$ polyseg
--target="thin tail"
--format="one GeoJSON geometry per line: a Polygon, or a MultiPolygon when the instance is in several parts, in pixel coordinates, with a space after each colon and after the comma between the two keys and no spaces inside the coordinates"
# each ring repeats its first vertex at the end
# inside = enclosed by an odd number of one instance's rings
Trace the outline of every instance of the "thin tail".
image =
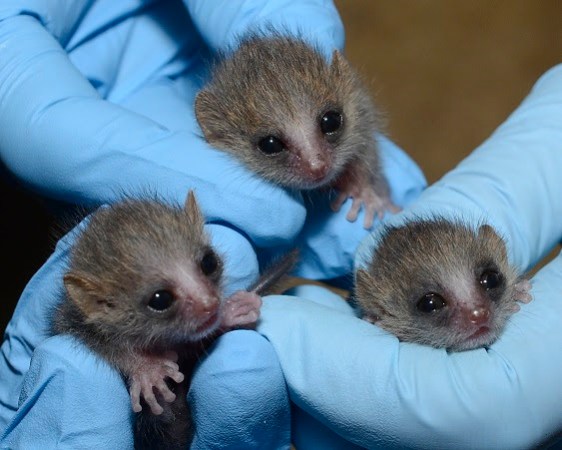
{"type": "Polygon", "coordinates": [[[282,279],[294,268],[298,261],[300,254],[299,249],[295,248],[275,261],[268,267],[254,284],[250,287],[249,291],[257,294],[261,296],[270,294],[282,279]]]}

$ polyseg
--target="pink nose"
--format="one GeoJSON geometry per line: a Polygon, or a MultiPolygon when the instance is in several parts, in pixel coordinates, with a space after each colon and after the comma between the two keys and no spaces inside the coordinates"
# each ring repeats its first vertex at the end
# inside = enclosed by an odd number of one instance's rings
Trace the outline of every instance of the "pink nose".
{"type": "Polygon", "coordinates": [[[479,306],[481,307],[476,307],[470,311],[468,316],[471,323],[480,326],[487,324],[490,316],[490,311],[487,307],[479,306]]]}
{"type": "Polygon", "coordinates": [[[315,170],[310,172],[310,178],[314,181],[319,181],[323,179],[327,175],[327,171],[326,169],[323,169],[319,170],[315,170]]]}
{"type": "Polygon", "coordinates": [[[325,161],[321,159],[316,159],[318,160],[310,161],[305,170],[305,172],[312,181],[318,181],[326,177],[328,173],[329,169],[329,164],[325,161]]]}

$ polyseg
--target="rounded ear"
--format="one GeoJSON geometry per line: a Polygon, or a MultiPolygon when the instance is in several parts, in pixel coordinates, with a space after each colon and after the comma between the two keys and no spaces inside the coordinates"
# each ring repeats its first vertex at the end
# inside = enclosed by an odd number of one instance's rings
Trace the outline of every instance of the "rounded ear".
{"type": "Polygon", "coordinates": [[[495,239],[499,239],[499,236],[493,228],[493,227],[487,224],[484,224],[479,227],[478,231],[478,235],[479,237],[495,239]]]}
{"type": "Polygon", "coordinates": [[[339,50],[334,50],[332,54],[332,60],[330,66],[331,71],[336,74],[341,74],[339,73],[347,72],[351,70],[350,66],[346,59],[339,50]]]}
{"type": "Polygon", "coordinates": [[[478,238],[483,239],[489,242],[493,242],[497,248],[503,258],[507,258],[507,251],[506,246],[504,241],[495,230],[493,227],[487,224],[479,226],[478,233],[478,238]]]}
{"type": "Polygon", "coordinates": [[[376,285],[374,279],[368,271],[364,269],[358,269],[355,274],[355,288],[354,297],[363,312],[363,318],[368,321],[374,323],[383,317],[384,309],[378,300],[376,285]]]}
{"type": "Polygon", "coordinates": [[[185,204],[184,209],[187,215],[189,221],[192,226],[199,228],[202,230],[205,222],[204,217],[199,206],[194,193],[193,190],[189,190],[185,204]]]}
{"type": "Polygon", "coordinates": [[[216,119],[214,114],[215,108],[216,98],[209,90],[203,89],[197,95],[195,101],[195,115],[201,129],[207,142],[211,143],[216,139],[214,127],[212,125],[216,119]]]}
{"type": "Polygon", "coordinates": [[[67,294],[70,300],[74,302],[87,318],[96,320],[106,316],[112,310],[113,304],[105,298],[103,289],[94,281],[84,274],[76,272],[70,272],[65,274],[63,280],[67,294]]]}

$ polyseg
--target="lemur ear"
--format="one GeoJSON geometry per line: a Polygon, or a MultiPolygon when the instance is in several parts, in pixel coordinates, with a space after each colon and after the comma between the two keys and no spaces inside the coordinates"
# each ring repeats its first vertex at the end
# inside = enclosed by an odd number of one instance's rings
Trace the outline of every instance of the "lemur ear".
{"type": "Polygon", "coordinates": [[[478,232],[478,237],[494,244],[496,250],[502,258],[507,258],[507,251],[506,246],[504,241],[495,230],[492,226],[488,224],[484,224],[479,227],[478,232]]]}
{"type": "Polygon", "coordinates": [[[113,303],[105,297],[103,288],[83,274],[78,272],[68,272],[63,279],[65,288],[68,296],[84,314],[90,320],[96,320],[108,315],[113,310],[113,303]]]}
{"type": "Polygon", "coordinates": [[[334,50],[332,54],[332,59],[330,67],[332,72],[337,75],[350,70],[349,64],[345,58],[339,50],[334,50]]]}
{"type": "Polygon", "coordinates": [[[217,132],[211,125],[220,121],[220,118],[216,111],[217,98],[210,90],[204,89],[197,94],[195,101],[195,112],[196,118],[207,142],[211,144],[218,139],[217,132]]]}
{"type": "Polygon", "coordinates": [[[187,198],[184,207],[186,213],[191,226],[202,230],[205,222],[204,217],[199,206],[194,193],[193,190],[189,190],[187,198]]]}

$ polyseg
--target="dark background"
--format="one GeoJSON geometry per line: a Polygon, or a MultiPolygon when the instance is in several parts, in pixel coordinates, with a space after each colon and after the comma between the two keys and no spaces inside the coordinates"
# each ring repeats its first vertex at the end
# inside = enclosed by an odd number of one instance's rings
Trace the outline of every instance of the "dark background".
{"type": "MultiPolygon", "coordinates": [[[[562,54],[562,2],[555,0],[530,1],[526,0],[475,0],[468,2],[441,0],[341,0],[336,2],[346,25],[347,35],[346,55],[359,69],[371,87],[378,103],[386,114],[388,134],[419,163],[431,183],[453,167],[496,128],[521,101],[541,74],[560,61],[562,54]]],[[[52,217],[37,199],[2,180],[0,186],[2,252],[4,288],[1,297],[0,330],[4,329],[22,289],[33,274],[47,258],[53,247],[52,233],[53,223],[52,217]]]]}

